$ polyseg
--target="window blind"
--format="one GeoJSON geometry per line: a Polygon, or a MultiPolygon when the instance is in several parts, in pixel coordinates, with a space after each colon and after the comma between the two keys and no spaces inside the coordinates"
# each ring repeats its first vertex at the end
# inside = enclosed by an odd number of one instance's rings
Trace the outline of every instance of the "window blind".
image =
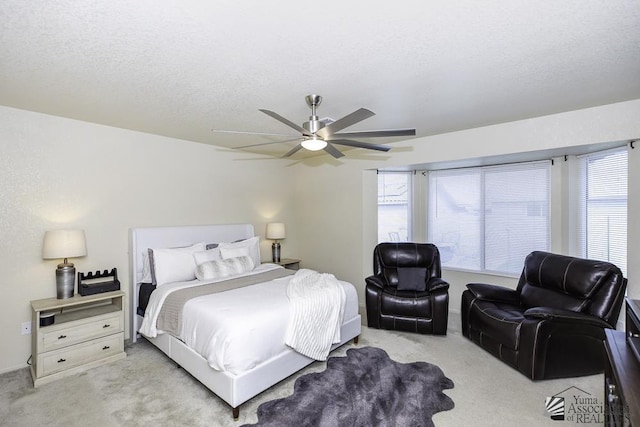
{"type": "Polygon", "coordinates": [[[445,267],[476,271],[515,274],[520,274],[525,256],[532,250],[549,250],[549,161],[475,168],[457,169],[429,172],[429,195],[427,228],[429,241],[437,245],[440,251],[442,263],[445,267]]]}
{"type": "Polygon", "coordinates": [[[411,227],[412,221],[411,210],[412,180],[413,172],[386,172],[378,171],[378,242],[402,241],[404,242],[412,240],[412,232],[411,227]]]}
{"type": "Polygon", "coordinates": [[[578,233],[579,243],[583,257],[611,262],[618,266],[626,276],[627,258],[627,210],[628,188],[627,182],[628,162],[628,154],[626,149],[609,151],[579,157],[580,163],[580,196],[579,214],[581,219],[578,233]]]}

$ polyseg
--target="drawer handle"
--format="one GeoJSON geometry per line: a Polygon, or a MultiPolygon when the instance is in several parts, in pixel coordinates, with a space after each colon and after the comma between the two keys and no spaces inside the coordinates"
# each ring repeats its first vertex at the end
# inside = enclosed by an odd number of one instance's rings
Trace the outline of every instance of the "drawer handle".
{"type": "Polygon", "coordinates": [[[58,363],[66,362],[66,359],[62,358],[58,360],[58,363]]]}
{"type": "Polygon", "coordinates": [[[104,350],[106,350],[110,348],[110,346],[105,346],[101,349],[104,350]]]}
{"type": "Polygon", "coordinates": [[[57,338],[59,339],[63,339],[68,337],[65,335],[61,335],[57,338]]]}
{"type": "Polygon", "coordinates": [[[109,324],[106,324],[102,327],[104,328],[108,328],[112,325],[109,324]]]}

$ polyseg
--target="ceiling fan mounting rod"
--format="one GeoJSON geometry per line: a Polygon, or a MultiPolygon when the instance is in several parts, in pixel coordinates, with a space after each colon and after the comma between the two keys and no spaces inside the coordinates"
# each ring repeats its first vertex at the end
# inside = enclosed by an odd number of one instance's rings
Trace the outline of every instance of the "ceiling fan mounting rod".
{"type": "Polygon", "coordinates": [[[322,97],[320,95],[316,95],[312,94],[305,97],[306,104],[311,108],[311,116],[309,117],[309,121],[304,123],[303,126],[305,129],[314,134],[319,130],[325,126],[325,124],[319,120],[316,111],[317,106],[319,106],[322,101],[322,97]]]}

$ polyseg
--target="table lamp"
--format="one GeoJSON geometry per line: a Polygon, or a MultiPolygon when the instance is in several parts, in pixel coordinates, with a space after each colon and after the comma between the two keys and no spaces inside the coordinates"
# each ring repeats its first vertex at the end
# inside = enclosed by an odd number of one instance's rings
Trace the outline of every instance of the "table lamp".
{"type": "Polygon", "coordinates": [[[83,230],[53,230],[45,232],[43,244],[42,255],[42,259],[64,259],[63,263],[58,264],[56,271],[56,279],[57,299],[73,298],[75,285],[75,269],[74,264],[68,262],[68,258],[81,257],[87,254],[85,234],[83,230]]]}
{"type": "Polygon", "coordinates": [[[268,223],[266,231],[266,238],[275,240],[272,246],[272,258],[274,263],[280,262],[280,252],[281,246],[278,240],[284,239],[286,237],[285,226],[283,223],[268,223]]]}

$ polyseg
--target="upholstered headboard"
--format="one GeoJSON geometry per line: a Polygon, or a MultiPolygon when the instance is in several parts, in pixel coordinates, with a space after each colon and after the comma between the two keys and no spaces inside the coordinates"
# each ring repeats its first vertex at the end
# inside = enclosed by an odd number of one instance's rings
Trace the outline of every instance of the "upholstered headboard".
{"type": "Polygon", "coordinates": [[[148,248],[170,248],[188,246],[200,242],[210,243],[231,242],[252,237],[254,236],[254,229],[252,224],[222,224],[216,225],[180,226],[170,227],[143,227],[130,229],[129,238],[130,280],[131,286],[130,295],[131,305],[130,309],[131,317],[131,339],[134,343],[137,339],[137,334],[142,318],[137,314],[139,285],[143,269],[143,255],[148,248]]]}

